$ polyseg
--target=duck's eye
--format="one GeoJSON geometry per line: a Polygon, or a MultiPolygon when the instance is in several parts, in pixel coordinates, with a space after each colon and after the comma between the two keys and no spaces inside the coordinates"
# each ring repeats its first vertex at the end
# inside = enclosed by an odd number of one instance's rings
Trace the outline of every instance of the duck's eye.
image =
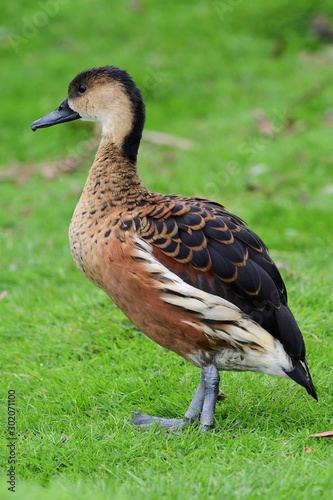
{"type": "Polygon", "coordinates": [[[87,89],[87,86],[85,84],[81,84],[78,88],[79,89],[77,89],[79,93],[83,94],[87,89]]]}

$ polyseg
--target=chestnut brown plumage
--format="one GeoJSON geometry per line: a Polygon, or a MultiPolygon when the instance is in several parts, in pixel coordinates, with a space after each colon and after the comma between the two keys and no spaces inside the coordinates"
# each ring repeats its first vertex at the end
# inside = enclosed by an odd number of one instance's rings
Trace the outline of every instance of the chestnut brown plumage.
{"type": "Polygon", "coordinates": [[[71,250],[76,265],[87,278],[106,292],[139,329],[158,344],[172,350],[202,369],[201,383],[183,419],[166,419],[135,413],[133,423],[142,428],[158,423],[168,429],[180,429],[198,421],[203,431],[213,428],[220,370],[255,371],[293,379],[305,388],[312,397],[317,398],[305,356],[305,346],[301,332],[288,306],[286,289],[280,274],[261,239],[238,217],[228,212],[222,205],[209,200],[154,193],[144,187],[137,171],[136,159],[145,117],[144,106],[140,92],[127,72],[115,67],[107,66],[82,72],[70,83],[68,97],[56,111],[32,124],[33,130],[80,118],[102,122],[101,143],[70,225],[71,250]]]}

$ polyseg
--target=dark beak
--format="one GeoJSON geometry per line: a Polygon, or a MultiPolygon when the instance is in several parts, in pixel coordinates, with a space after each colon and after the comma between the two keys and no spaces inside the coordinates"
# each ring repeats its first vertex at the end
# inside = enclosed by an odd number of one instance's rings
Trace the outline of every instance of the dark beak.
{"type": "Polygon", "coordinates": [[[34,132],[35,131],[40,128],[44,128],[49,127],[53,125],[70,121],[75,120],[81,118],[79,114],[71,109],[68,104],[68,99],[66,98],[56,110],[47,115],[42,118],[37,120],[32,123],[31,128],[34,132]]]}

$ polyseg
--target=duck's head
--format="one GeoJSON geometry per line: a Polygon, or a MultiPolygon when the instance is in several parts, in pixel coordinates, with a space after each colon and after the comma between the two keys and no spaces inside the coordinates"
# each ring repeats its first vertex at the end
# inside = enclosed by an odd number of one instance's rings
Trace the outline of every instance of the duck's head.
{"type": "Polygon", "coordinates": [[[130,160],[135,161],[142,133],[145,117],[145,109],[141,94],[129,74],[125,71],[113,66],[105,66],[84,71],[75,77],[69,85],[68,96],[55,111],[36,121],[31,126],[32,130],[49,127],[56,124],[79,119],[98,122],[102,123],[102,134],[105,138],[120,148],[130,160]]]}

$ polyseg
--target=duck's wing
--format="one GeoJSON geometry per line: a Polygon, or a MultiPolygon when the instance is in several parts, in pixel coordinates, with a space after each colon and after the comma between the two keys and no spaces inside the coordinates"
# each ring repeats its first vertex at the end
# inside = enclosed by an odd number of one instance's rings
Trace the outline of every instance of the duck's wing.
{"type": "Polygon", "coordinates": [[[216,203],[203,199],[159,195],[149,201],[135,222],[141,238],[152,246],[153,255],[169,270],[180,277],[184,282],[206,292],[223,298],[238,307],[272,335],[281,341],[287,353],[296,361],[305,357],[305,347],[302,335],[294,318],[287,304],[287,295],[284,283],[278,270],[268,253],[266,246],[258,236],[246,226],[242,220],[226,211],[224,207],[216,203]]]}

